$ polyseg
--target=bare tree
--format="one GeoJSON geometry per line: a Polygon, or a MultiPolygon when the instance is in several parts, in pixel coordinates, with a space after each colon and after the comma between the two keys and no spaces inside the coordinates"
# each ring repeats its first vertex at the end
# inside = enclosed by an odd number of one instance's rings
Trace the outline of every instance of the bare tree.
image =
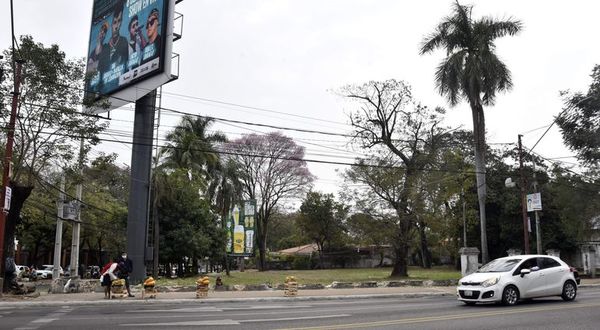
{"type": "Polygon", "coordinates": [[[265,135],[249,134],[227,144],[231,159],[235,160],[238,164],[245,197],[257,200],[257,215],[256,219],[257,231],[256,239],[259,250],[259,270],[265,270],[267,231],[270,219],[276,207],[282,199],[301,196],[309,189],[314,178],[309,171],[304,160],[304,148],[296,144],[292,139],[277,132],[273,132],[265,135]]]}
{"type": "Polygon", "coordinates": [[[417,219],[414,211],[417,181],[422,172],[427,170],[436,159],[435,154],[445,135],[445,129],[440,126],[443,110],[425,107],[413,101],[410,87],[404,83],[393,79],[381,82],[372,81],[361,85],[350,85],[342,88],[342,94],[360,104],[360,109],[352,113],[350,117],[354,132],[354,140],[371,153],[369,159],[360,159],[346,174],[346,179],[367,185],[371,193],[387,203],[395,214],[394,230],[390,232],[395,252],[394,267],[391,276],[407,276],[407,259],[409,247],[417,219]]]}

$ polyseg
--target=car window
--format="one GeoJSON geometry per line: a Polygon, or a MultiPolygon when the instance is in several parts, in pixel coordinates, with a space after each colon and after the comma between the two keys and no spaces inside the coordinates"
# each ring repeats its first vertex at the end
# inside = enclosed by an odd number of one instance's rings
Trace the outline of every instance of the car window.
{"type": "Polygon", "coordinates": [[[551,258],[543,257],[544,258],[539,258],[538,262],[541,269],[543,269],[557,267],[561,266],[560,263],[555,260],[551,258]]]}
{"type": "Polygon", "coordinates": [[[524,269],[529,269],[532,271],[537,271],[539,268],[538,262],[537,258],[531,258],[526,260],[518,266],[513,274],[514,275],[520,275],[521,270],[524,269]]]}
{"type": "Polygon", "coordinates": [[[505,272],[509,271],[517,264],[522,260],[520,259],[496,259],[481,267],[477,272],[505,272]]]}

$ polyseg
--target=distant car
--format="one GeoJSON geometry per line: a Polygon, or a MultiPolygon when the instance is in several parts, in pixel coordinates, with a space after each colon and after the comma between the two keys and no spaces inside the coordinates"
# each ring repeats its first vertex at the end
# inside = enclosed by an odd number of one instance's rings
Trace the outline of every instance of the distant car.
{"type": "MultiPolygon", "coordinates": [[[[53,272],[54,266],[52,265],[42,265],[42,268],[37,270],[36,274],[38,278],[47,279],[51,279],[53,276],[53,272]]],[[[63,277],[64,273],[62,267],[60,267],[59,270],[59,275],[63,277]]]]}
{"type": "Polygon", "coordinates": [[[100,267],[98,266],[88,266],[83,276],[85,278],[97,279],[100,278],[100,267]]]}
{"type": "Polygon", "coordinates": [[[552,296],[559,296],[566,301],[571,301],[575,299],[579,282],[579,277],[575,268],[571,267],[559,258],[545,255],[520,255],[495,259],[482,267],[474,273],[460,279],[457,289],[457,299],[468,305],[487,302],[501,302],[506,305],[516,305],[520,299],[525,299],[552,296]]]}

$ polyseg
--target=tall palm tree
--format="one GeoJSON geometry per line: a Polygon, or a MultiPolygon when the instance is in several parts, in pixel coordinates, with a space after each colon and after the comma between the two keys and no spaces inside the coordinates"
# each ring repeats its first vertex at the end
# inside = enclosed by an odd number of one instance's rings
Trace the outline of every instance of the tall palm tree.
{"type": "Polygon", "coordinates": [[[457,0],[454,5],[452,14],[441,21],[434,32],[424,38],[420,51],[421,55],[433,52],[437,47],[446,50],[446,58],[442,60],[437,69],[435,76],[436,86],[442,96],[446,96],[451,106],[456,105],[460,100],[464,99],[468,101],[472,112],[475,152],[477,192],[480,211],[482,260],[485,264],[489,259],[487,244],[485,203],[486,199],[485,154],[486,149],[485,128],[483,105],[494,105],[496,93],[508,90],[512,87],[510,72],[506,66],[496,55],[494,40],[500,37],[517,34],[522,28],[522,23],[511,18],[504,20],[498,20],[488,17],[484,17],[477,20],[472,19],[472,6],[463,6],[457,0]]]}
{"type": "Polygon", "coordinates": [[[208,179],[211,173],[219,165],[219,158],[218,153],[215,148],[215,144],[227,142],[226,136],[220,132],[209,134],[209,129],[213,122],[213,118],[201,117],[184,116],[178,126],[166,136],[167,141],[167,146],[165,150],[166,167],[186,169],[203,175],[208,179]]]}

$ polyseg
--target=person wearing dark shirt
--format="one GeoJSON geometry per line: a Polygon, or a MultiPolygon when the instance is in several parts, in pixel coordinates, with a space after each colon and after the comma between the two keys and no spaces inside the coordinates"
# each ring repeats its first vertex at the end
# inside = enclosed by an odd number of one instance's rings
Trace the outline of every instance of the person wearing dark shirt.
{"type": "Polygon", "coordinates": [[[143,54],[143,51],[145,47],[147,42],[144,37],[141,30],[141,26],[139,24],[139,20],[137,15],[134,15],[130,20],[128,28],[130,35],[128,45],[128,69],[132,69],[140,65],[143,54]]]}
{"type": "Polygon", "coordinates": [[[124,1],[119,1],[115,6],[112,14],[111,33],[111,37],[108,43],[107,56],[103,56],[99,65],[99,69],[103,75],[103,82],[106,84],[110,84],[114,81],[118,82],[118,77],[125,72],[128,58],[128,42],[126,38],[120,35],[120,30],[123,18],[124,1]]]}
{"type": "Polygon", "coordinates": [[[119,263],[121,271],[119,276],[120,278],[125,280],[125,286],[129,297],[134,297],[130,290],[129,278],[129,274],[133,271],[133,264],[131,259],[127,258],[127,253],[123,252],[121,258],[119,259],[119,263]]]}

